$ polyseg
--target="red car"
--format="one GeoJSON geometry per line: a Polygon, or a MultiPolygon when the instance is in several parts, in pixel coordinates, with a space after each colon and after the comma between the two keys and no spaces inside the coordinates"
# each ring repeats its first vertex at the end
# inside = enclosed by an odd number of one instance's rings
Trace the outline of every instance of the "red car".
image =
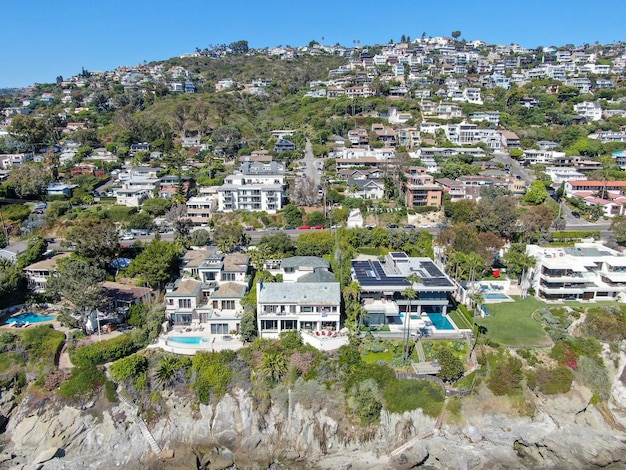
{"type": "Polygon", "coordinates": [[[323,225],[317,225],[312,228],[316,230],[321,230],[325,228],[323,225]]]}
{"type": "Polygon", "coordinates": [[[296,228],[299,230],[310,230],[311,227],[307,225],[303,225],[296,228]]]}

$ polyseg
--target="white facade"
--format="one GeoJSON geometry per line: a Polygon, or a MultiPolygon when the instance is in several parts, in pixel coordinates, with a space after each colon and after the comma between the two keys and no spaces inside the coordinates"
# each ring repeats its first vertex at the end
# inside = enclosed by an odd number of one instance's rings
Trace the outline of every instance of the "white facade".
{"type": "Polygon", "coordinates": [[[535,291],[538,298],[549,300],[614,300],[622,297],[626,291],[626,256],[619,252],[608,248],[599,243],[578,243],[572,248],[546,248],[535,245],[527,245],[526,252],[537,260],[534,270],[530,274],[530,282],[535,291]]]}
{"type": "Polygon", "coordinates": [[[303,330],[317,332],[325,331],[336,332],[340,329],[340,286],[338,282],[284,283],[266,283],[258,282],[257,287],[257,319],[259,335],[264,338],[277,338],[282,331],[303,330]]]}

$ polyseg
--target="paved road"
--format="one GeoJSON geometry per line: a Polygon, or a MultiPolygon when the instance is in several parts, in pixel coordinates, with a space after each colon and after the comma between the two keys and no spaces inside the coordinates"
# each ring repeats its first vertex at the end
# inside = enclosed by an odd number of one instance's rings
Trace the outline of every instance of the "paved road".
{"type": "Polygon", "coordinates": [[[522,179],[530,184],[534,179],[524,167],[522,167],[518,161],[510,157],[510,155],[506,153],[502,152],[493,152],[493,156],[494,160],[498,162],[509,166],[511,175],[516,176],[522,179]]]}
{"type": "Polygon", "coordinates": [[[315,159],[312,148],[312,143],[307,139],[305,147],[304,157],[302,161],[305,167],[302,173],[306,174],[306,177],[312,180],[316,186],[321,183],[321,172],[317,172],[323,165],[323,159],[315,159]]]}

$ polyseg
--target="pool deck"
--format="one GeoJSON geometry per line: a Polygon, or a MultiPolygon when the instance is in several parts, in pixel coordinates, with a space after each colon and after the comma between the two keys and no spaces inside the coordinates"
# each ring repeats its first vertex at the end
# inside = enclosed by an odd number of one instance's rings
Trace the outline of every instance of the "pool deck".
{"type": "Polygon", "coordinates": [[[243,342],[231,335],[216,335],[208,333],[205,328],[192,327],[182,329],[178,328],[168,332],[166,335],[160,335],[156,344],[148,346],[148,348],[159,348],[165,351],[177,354],[186,355],[193,355],[201,351],[214,352],[226,350],[240,350],[243,346],[243,342]],[[169,341],[170,338],[183,338],[185,337],[200,337],[204,340],[198,344],[188,344],[169,341]]]}

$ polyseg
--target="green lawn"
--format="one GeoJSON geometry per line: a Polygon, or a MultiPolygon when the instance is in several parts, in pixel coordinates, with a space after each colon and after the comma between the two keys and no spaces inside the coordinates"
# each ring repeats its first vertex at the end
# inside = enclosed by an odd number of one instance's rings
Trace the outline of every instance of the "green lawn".
{"type": "Polygon", "coordinates": [[[487,338],[506,346],[519,347],[545,347],[551,345],[551,340],[544,331],[541,323],[531,318],[532,313],[539,308],[547,306],[547,304],[532,297],[521,299],[520,297],[512,296],[517,302],[508,302],[486,305],[485,307],[491,316],[484,318],[476,318],[476,324],[487,327],[487,338]]]}
{"type": "Polygon", "coordinates": [[[448,312],[450,318],[456,326],[460,329],[471,329],[472,327],[463,314],[456,310],[452,310],[448,312]]]}

